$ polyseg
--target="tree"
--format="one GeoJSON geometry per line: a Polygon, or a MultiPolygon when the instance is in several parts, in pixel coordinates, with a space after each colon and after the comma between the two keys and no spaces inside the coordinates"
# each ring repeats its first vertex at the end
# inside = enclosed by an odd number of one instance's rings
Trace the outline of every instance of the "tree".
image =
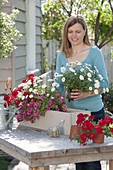
{"type": "Polygon", "coordinates": [[[42,22],[42,26],[43,30],[42,29],[43,37],[46,39],[51,39],[55,38],[56,39],[59,41],[61,41],[61,31],[65,20],[74,13],[75,14],[80,14],[84,16],[88,25],[88,26],[90,29],[92,37],[91,38],[94,42],[94,44],[100,48],[101,48],[105,45],[113,40],[113,4],[112,0],[75,0],[67,0],[69,1],[61,0],[46,0],[42,3],[44,3],[43,8],[42,22]]]}
{"type": "MultiPolygon", "coordinates": [[[[0,58],[6,57],[17,47],[14,44],[14,42],[18,40],[22,35],[21,35],[19,30],[16,29],[15,22],[14,22],[16,17],[19,12],[18,10],[12,10],[12,13],[10,15],[5,12],[4,12],[0,12],[0,58]]],[[[1,0],[3,4],[4,3],[8,1],[7,0],[1,0]]],[[[0,8],[1,11],[2,11],[2,8],[0,8]]]]}

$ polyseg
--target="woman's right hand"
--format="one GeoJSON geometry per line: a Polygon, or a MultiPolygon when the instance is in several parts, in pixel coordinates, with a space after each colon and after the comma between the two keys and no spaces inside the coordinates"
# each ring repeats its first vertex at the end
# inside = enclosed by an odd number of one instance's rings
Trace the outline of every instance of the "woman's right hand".
{"type": "Polygon", "coordinates": [[[62,111],[65,112],[67,111],[67,106],[68,105],[64,104],[62,106],[62,111]]]}

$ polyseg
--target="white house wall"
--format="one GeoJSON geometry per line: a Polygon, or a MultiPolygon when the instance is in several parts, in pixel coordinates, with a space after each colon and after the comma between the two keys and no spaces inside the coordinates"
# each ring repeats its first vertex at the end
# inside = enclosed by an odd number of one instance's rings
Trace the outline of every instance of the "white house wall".
{"type": "MultiPolygon", "coordinates": [[[[10,58],[4,59],[0,59],[0,94],[6,93],[5,89],[5,85],[7,78],[12,76],[12,58],[10,54],[9,57],[10,58]]],[[[3,5],[2,11],[4,12],[11,13],[12,8],[11,7],[11,1],[9,1],[9,2],[3,5]]]]}
{"type": "Polygon", "coordinates": [[[39,74],[41,74],[42,68],[42,37],[40,35],[42,34],[41,19],[42,15],[41,10],[40,6],[41,8],[41,1],[37,0],[36,1],[36,26],[35,24],[36,30],[36,69],[37,67],[40,71],[39,74]]]}
{"type": "Polygon", "coordinates": [[[14,71],[13,69],[13,87],[18,85],[21,81],[26,75],[26,42],[27,44],[26,39],[26,30],[25,26],[26,22],[26,11],[25,0],[21,0],[17,1],[18,0],[13,0],[13,7],[19,9],[20,12],[19,13],[17,16],[16,21],[16,25],[17,29],[21,32],[23,36],[22,37],[19,41],[16,42],[17,49],[14,51],[13,56],[13,63],[14,61],[13,67],[14,71]]]}
{"type": "Polygon", "coordinates": [[[15,43],[17,47],[17,48],[8,59],[1,59],[0,62],[0,94],[5,93],[7,92],[4,89],[7,78],[10,77],[12,78],[12,88],[13,88],[19,84],[23,78],[27,77],[25,76],[30,72],[27,70],[35,70],[40,69],[40,75],[41,73],[42,48],[42,44],[41,33],[42,35],[41,28],[41,0],[9,0],[9,2],[5,4],[4,12],[5,11],[7,11],[9,14],[13,8],[19,9],[20,13],[18,15],[16,19],[16,26],[18,30],[22,33],[22,38],[18,41],[15,43]],[[29,11],[29,9],[27,5],[29,3],[33,3],[31,4],[34,5],[35,12],[34,10],[34,18],[32,18],[32,11],[29,11]],[[28,25],[26,24],[32,24],[32,19],[34,19],[33,23],[32,32],[28,32],[30,31],[28,25]],[[30,42],[33,39],[33,34],[34,36],[33,45],[30,45],[30,42]],[[29,56],[28,47],[31,53],[29,56]],[[31,16],[27,15],[30,13],[28,12],[31,12],[31,16]],[[28,56],[30,59],[29,64],[28,61],[28,56]],[[29,42],[29,37],[28,36],[30,33],[30,40],[29,42]]]}

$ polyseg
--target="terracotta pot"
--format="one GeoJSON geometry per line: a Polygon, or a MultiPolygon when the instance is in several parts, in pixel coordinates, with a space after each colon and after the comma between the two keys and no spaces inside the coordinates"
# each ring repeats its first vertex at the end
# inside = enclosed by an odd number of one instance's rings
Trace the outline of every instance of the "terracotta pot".
{"type": "Polygon", "coordinates": [[[99,144],[104,143],[104,133],[100,134],[96,134],[94,138],[93,143],[95,143],[99,144]]]}
{"type": "Polygon", "coordinates": [[[76,125],[72,125],[70,131],[69,139],[70,138],[72,140],[78,138],[80,136],[80,132],[81,128],[80,127],[76,125]]]}

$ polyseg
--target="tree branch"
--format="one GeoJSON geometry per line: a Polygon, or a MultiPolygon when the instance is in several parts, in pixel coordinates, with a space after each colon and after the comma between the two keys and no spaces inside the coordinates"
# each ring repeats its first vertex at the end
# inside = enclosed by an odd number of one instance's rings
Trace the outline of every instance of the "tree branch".
{"type": "Polygon", "coordinates": [[[63,4],[61,0],[58,1],[62,4],[61,5],[66,12],[67,12],[68,16],[71,16],[70,10],[69,12],[63,4]]]}
{"type": "Polygon", "coordinates": [[[100,13],[99,11],[96,19],[95,30],[95,45],[97,45],[99,38],[99,23],[100,17],[100,13]]]}
{"type": "Polygon", "coordinates": [[[108,30],[107,30],[105,38],[103,39],[99,45],[100,46],[102,46],[104,43],[112,33],[113,31],[113,22],[112,20],[111,27],[110,26],[108,30]]]}
{"type": "Polygon", "coordinates": [[[110,7],[112,12],[112,18],[113,16],[113,7],[111,3],[111,0],[109,0],[110,7]]]}
{"type": "Polygon", "coordinates": [[[113,30],[113,7],[111,3],[111,0],[108,0],[111,10],[112,14],[112,18],[111,27],[109,27],[105,34],[105,38],[103,39],[99,45],[100,49],[101,48],[105,45],[112,40],[108,40],[108,41],[107,40],[110,35],[112,34],[113,30]],[[107,42],[107,43],[106,44],[106,40],[107,42]]]}
{"type": "MultiPolygon", "coordinates": [[[[100,23],[99,25],[100,17],[101,13],[99,11],[96,18],[95,31],[95,45],[97,45],[99,38],[99,31],[100,23]]],[[[102,6],[104,2],[104,0],[102,0],[101,5],[102,6]]]]}
{"type": "Polygon", "coordinates": [[[101,48],[110,42],[113,41],[113,39],[111,39],[107,41],[101,45],[97,46],[100,48],[101,48]]]}
{"type": "Polygon", "coordinates": [[[70,9],[70,13],[72,13],[72,7],[74,3],[73,4],[73,0],[71,0],[70,9]]]}

